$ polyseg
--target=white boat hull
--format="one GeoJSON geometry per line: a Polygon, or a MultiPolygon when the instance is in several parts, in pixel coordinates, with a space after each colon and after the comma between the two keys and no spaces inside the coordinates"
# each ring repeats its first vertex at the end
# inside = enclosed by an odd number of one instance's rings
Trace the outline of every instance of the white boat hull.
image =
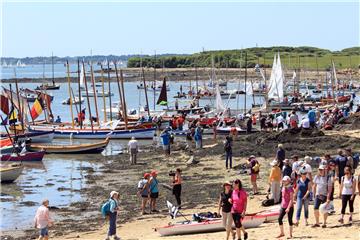
{"type": "Polygon", "coordinates": [[[23,168],[22,166],[18,167],[1,167],[0,172],[1,178],[1,182],[12,182],[14,181],[21,175],[23,168]]]}

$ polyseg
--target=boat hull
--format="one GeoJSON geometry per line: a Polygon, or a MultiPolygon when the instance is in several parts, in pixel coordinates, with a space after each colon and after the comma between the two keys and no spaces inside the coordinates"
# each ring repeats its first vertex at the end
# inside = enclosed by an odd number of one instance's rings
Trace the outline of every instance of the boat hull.
{"type": "Polygon", "coordinates": [[[1,179],[1,183],[9,183],[13,182],[21,175],[23,168],[23,166],[19,166],[15,167],[1,167],[0,172],[1,179]]]}
{"type": "Polygon", "coordinates": [[[43,158],[45,154],[45,151],[41,151],[39,152],[27,152],[24,154],[23,154],[16,156],[9,154],[1,155],[1,161],[14,161],[19,162],[38,161],[42,161],[43,158]]]}
{"type": "MultiPolygon", "coordinates": [[[[54,133],[53,131],[45,130],[47,131],[37,132],[29,132],[25,134],[20,134],[17,135],[18,139],[19,140],[23,141],[27,139],[27,138],[31,138],[31,142],[34,143],[51,143],[54,137],[54,133]]],[[[3,134],[2,133],[2,137],[7,135],[3,134]]],[[[11,137],[12,137],[16,136],[12,134],[11,137]]]]}

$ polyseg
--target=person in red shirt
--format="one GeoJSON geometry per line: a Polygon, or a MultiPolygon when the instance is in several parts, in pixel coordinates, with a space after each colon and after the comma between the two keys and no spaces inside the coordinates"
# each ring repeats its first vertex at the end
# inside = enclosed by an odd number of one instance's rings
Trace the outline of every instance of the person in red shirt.
{"type": "Polygon", "coordinates": [[[229,201],[232,205],[231,214],[232,212],[233,219],[236,229],[236,234],[238,239],[241,239],[241,232],[239,231],[242,231],[244,235],[244,239],[248,239],[248,233],[247,233],[242,225],[242,220],[245,216],[247,205],[247,194],[243,188],[242,189],[242,184],[240,180],[236,178],[233,185],[233,189],[231,197],[229,201]]]}

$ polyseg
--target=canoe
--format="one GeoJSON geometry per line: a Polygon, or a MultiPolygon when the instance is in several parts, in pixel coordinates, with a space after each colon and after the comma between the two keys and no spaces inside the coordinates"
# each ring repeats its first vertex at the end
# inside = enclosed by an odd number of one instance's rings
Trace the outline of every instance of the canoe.
{"type": "MultiPolygon", "coordinates": [[[[222,219],[217,218],[215,219],[211,219],[200,222],[194,221],[186,221],[178,222],[173,224],[169,223],[169,225],[161,227],[154,229],[162,236],[181,235],[190,234],[203,233],[212,232],[223,231],[225,230],[222,224],[222,219]]],[[[261,216],[253,215],[255,216],[247,216],[243,219],[242,223],[245,229],[251,228],[255,228],[261,225],[265,221],[265,217],[261,216]]]]}
{"type": "Polygon", "coordinates": [[[47,153],[60,154],[78,154],[87,153],[85,154],[94,153],[100,153],[105,149],[109,142],[109,138],[108,138],[104,141],[93,143],[80,144],[72,145],[49,145],[31,144],[30,147],[30,151],[39,151],[43,150],[47,153]]]}
{"type": "Polygon", "coordinates": [[[14,181],[21,175],[23,168],[23,166],[21,165],[14,166],[10,165],[11,166],[0,166],[0,169],[1,183],[9,183],[14,181]]]}
{"type": "MultiPolygon", "coordinates": [[[[229,135],[231,130],[234,127],[228,126],[226,127],[217,127],[216,130],[217,134],[222,135],[229,135]]],[[[240,134],[245,134],[247,133],[246,129],[242,129],[241,127],[236,127],[237,132],[240,136],[240,134]]],[[[251,133],[258,132],[258,130],[257,130],[253,128],[252,127],[251,133]]]]}
{"type": "MultiPolygon", "coordinates": [[[[104,139],[108,138],[113,139],[129,139],[133,137],[140,139],[152,139],[155,133],[156,128],[137,129],[119,130],[104,129],[94,128],[94,131],[91,130],[91,128],[83,129],[75,129],[59,128],[54,129],[54,134],[55,138],[63,138],[86,139],[104,139]]],[[[38,132],[48,131],[40,128],[30,127],[31,131],[38,132]]]]}
{"type": "Polygon", "coordinates": [[[277,220],[279,216],[280,212],[280,206],[278,205],[277,205],[270,207],[270,208],[260,212],[256,213],[255,215],[263,217],[265,217],[265,222],[272,222],[277,220]]]}
{"type": "Polygon", "coordinates": [[[14,154],[7,154],[1,155],[1,161],[15,161],[20,162],[25,161],[23,162],[34,161],[42,161],[43,158],[45,154],[45,151],[40,151],[38,152],[27,152],[23,154],[18,155],[14,154]]]}
{"type": "MultiPolygon", "coordinates": [[[[38,132],[28,132],[25,134],[17,134],[17,136],[18,140],[23,141],[27,139],[27,138],[31,138],[31,142],[34,143],[51,143],[54,137],[54,131],[47,129],[46,131],[38,132]]],[[[1,137],[6,137],[7,135],[3,133],[2,132],[1,137]]],[[[10,135],[12,138],[16,136],[13,134],[10,135]]]]}

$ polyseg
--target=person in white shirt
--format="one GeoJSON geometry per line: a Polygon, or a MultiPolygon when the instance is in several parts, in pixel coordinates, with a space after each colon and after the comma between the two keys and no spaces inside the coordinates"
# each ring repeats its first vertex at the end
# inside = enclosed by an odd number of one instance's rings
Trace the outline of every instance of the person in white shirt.
{"type": "Polygon", "coordinates": [[[130,141],[128,143],[128,150],[130,154],[130,160],[131,164],[136,164],[137,162],[138,145],[138,141],[134,138],[136,137],[132,137],[130,141]]]}
{"type": "Polygon", "coordinates": [[[301,122],[301,127],[304,129],[309,129],[310,127],[310,122],[308,118],[306,117],[304,117],[301,122]]]}
{"type": "Polygon", "coordinates": [[[49,205],[49,201],[46,199],[42,201],[42,205],[38,208],[34,219],[35,224],[35,228],[36,228],[40,229],[40,233],[39,240],[47,240],[49,235],[48,230],[48,228],[52,226],[53,222],[50,216],[48,207],[49,205]]]}
{"type": "Polygon", "coordinates": [[[312,174],[312,169],[310,164],[312,160],[313,159],[309,156],[305,156],[304,158],[304,162],[302,166],[302,167],[305,171],[307,173],[307,177],[310,179],[311,183],[313,179],[312,174]]]}
{"type": "Polygon", "coordinates": [[[283,116],[282,115],[281,113],[276,119],[277,125],[277,130],[281,129],[279,128],[284,129],[284,124],[285,120],[283,116]]]}

